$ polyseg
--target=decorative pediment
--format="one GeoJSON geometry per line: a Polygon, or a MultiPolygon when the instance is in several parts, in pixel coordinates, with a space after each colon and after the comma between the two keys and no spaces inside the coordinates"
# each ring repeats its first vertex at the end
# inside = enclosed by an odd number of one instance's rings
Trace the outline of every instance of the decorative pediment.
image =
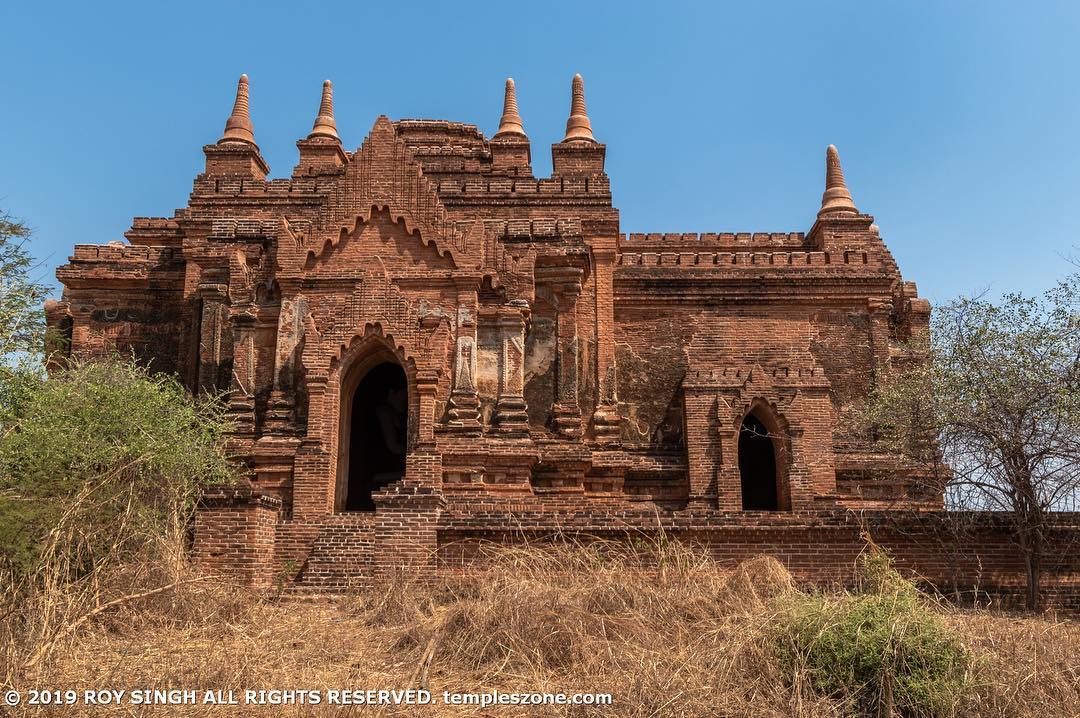
{"type": "Polygon", "coordinates": [[[765,368],[757,363],[739,368],[726,368],[688,371],[682,385],[686,391],[713,393],[717,396],[716,415],[721,426],[738,426],[746,415],[757,405],[765,405],[772,416],[783,417],[803,392],[827,392],[830,385],[821,368],[817,367],[800,368],[780,367],[765,368]]]}
{"type": "Polygon", "coordinates": [[[786,366],[765,368],[756,363],[750,366],[709,369],[693,369],[687,372],[683,382],[684,388],[736,390],[742,392],[751,392],[756,389],[763,392],[783,388],[811,388],[828,389],[830,384],[822,368],[818,367],[795,368],[786,366]]]}
{"type": "Polygon", "coordinates": [[[435,240],[425,238],[420,228],[412,224],[408,216],[395,213],[389,205],[367,207],[367,211],[354,217],[351,224],[340,227],[337,235],[326,239],[320,247],[308,249],[304,263],[305,274],[309,275],[335,262],[352,263],[358,266],[366,266],[375,258],[380,259],[383,266],[391,265],[398,261],[405,267],[419,266],[424,269],[443,270],[457,269],[457,264],[449,251],[441,250],[435,240]]]}
{"type": "Polygon", "coordinates": [[[484,234],[451,219],[435,188],[424,175],[410,148],[398,138],[395,128],[385,116],[379,116],[369,134],[346,167],[344,176],[335,186],[325,205],[325,214],[310,230],[298,228],[289,232],[292,240],[281,254],[280,261],[284,271],[303,274],[309,269],[333,258],[343,242],[354,235],[378,213],[385,213],[390,222],[403,227],[403,239],[428,251],[430,257],[439,257],[439,266],[455,269],[477,269],[482,265],[484,234]]]}

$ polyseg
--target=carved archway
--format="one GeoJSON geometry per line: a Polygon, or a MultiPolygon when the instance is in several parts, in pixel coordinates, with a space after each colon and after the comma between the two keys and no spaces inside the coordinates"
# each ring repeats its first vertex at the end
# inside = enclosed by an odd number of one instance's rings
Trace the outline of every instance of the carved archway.
{"type": "Polygon", "coordinates": [[[415,445],[418,407],[414,368],[411,361],[404,360],[401,352],[394,347],[392,339],[372,332],[345,350],[338,368],[338,419],[336,429],[337,457],[334,506],[336,511],[373,510],[372,493],[404,476],[405,458],[415,445]]]}

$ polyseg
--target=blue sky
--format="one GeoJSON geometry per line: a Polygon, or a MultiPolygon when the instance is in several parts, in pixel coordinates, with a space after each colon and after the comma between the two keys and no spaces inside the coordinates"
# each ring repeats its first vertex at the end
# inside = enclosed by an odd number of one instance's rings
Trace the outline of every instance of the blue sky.
{"type": "Polygon", "coordinates": [[[523,2],[346,3],[5,3],[0,10],[5,56],[0,66],[0,206],[36,228],[35,249],[49,277],[75,244],[121,239],[133,216],[168,216],[184,203],[204,160],[200,147],[220,137],[240,72],[250,74],[254,133],[275,177],[289,176],[297,156],[294,142],[310,130],[324,77],[334,80],[337,125],[347,148],[356,149],[378,115],[458,119],[494,133],[500,115],[503,80],[513,75],[538,176],[550,173],[550,144],[563,136],[573,72],[583,73],[594,133],[608,148],[608,168],[624,231],[782,231],[810,229],[823,190],[824,152],[828,142],[838,145],[858,208],[875,216],[905,276],[934,302],[979,290],[1039,292],[1072,268],[1061,257],[1080,250],[1080,6],[1074,3],[934,2],[589,3],[523,2]]]}

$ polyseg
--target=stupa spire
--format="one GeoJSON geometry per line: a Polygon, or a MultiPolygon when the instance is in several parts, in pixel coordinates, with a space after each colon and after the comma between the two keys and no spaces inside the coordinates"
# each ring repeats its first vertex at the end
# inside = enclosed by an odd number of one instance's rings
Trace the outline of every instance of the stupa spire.
{"type": "Polygon", "coordinates": [[[523,127],[522,121],[517,105],[515,84],[513,78],[507,78],[505,85],[504,104],[503,112],[498,130],[494,136],[496,138],[509,135],[516,135],[527,137],[523,127]]]}
{"type": "Polygon", "coordinates": [[[572,84],[572,95],[570,115],[566,127],[566,135],[561,142],[596,142],[591,129],[591,125],[586,110],[583,77],[579,74],[575,74],[572,84]]]}
{"type": "Polygon", "coordinates": [[[322,137],[328,137],[340,141],[333,112],[333,89],[331,81],[328,79],[323,82],[321,101],[319,111],[310,134],[307,138],[322,137]]]}
{"type": "Polygon", "coordinates": [[[248,78],[246,74],[242,74],[239,79],[233,110],[226,123],[224,134],[218,143],[235,142],[241,142],[255,144],[253,129],[249,114],[249,97],[248,78]]]}
{"type": "Polygon", "coordinates": [[[826,188],[822,198],[822,205],[817,217],[834,216],[859,213],[846,185],[838,151],[836,147],[830,144],[827,149],[826,160],[826,188]]]}

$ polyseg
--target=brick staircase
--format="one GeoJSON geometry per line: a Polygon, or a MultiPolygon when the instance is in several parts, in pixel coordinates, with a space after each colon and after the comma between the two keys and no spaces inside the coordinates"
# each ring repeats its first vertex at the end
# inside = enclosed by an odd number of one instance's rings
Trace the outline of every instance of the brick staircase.
{"type": "Polygon", "coordinates": [[[359,513],[330,515],[319,531],[307,560],[285,592],[292,595],[342,594],[354,589],[369,586],[373,575],[374,523],[374,513],[359,513]]]}

